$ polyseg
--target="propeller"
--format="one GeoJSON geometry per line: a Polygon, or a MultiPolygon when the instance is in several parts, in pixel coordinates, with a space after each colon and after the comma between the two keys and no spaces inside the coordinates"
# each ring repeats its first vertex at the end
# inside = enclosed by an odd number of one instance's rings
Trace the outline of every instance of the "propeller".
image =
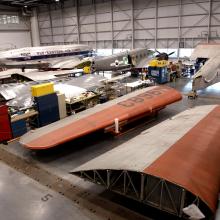
{"type": "Polygon", "coordinates": [[[159,54],[155,56],[159,59],[157,60],[168,60],[169,59],[169,55],[170,56],[176,52],[174,51],[168,54],[164,52],[162,52],[162,53],[157,50],[154,51],[158,53],[159,54]]]}
{"type": "Polygon", "coordinates": [[[174,51],[170,53],[167,55],[170,56],[176,52],[174,51]]]}

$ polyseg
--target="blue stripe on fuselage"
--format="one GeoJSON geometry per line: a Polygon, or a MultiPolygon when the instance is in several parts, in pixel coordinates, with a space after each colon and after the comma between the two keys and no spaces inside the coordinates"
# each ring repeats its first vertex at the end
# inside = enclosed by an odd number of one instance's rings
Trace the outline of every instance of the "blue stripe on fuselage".
{"type": "Polygon", "coordinates": [[[68,53],[54,54],[49,54],[39,55],[28,57],[22,57],[8,58],[8,60],[17,61],[23,61],[34,60],[38,60],[52,58],[60,57],[73,56],[80,56],[87,57],[92,56],[93,51],[92,51],[86,50],[88,51],[77,51],[68,53]]]}

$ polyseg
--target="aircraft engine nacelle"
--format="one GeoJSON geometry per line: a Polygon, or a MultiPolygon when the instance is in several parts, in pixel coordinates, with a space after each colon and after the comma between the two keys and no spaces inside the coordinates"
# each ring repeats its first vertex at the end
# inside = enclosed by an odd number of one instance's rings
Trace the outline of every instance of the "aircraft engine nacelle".
{"type": "Polygon", "coordinates": [[[110,64],[111,67],[117,67],[123,64],[123,61],[115,60],[115,62],[110,64]]]}

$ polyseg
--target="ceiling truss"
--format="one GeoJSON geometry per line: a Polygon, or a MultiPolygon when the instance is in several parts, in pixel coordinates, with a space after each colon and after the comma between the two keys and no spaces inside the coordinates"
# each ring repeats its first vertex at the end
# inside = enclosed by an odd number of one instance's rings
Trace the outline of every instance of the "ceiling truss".
{"type": "Polygon", "coordinates": [[[61,3],[65,1],[66,0],[56,0],[58,1],[54,0],[1,0],[1,4],[4,5],[6,5],[16,7],[26,7],[24,6],[31,7],[36,7],[43,4],[44,4],[61,3]]]}

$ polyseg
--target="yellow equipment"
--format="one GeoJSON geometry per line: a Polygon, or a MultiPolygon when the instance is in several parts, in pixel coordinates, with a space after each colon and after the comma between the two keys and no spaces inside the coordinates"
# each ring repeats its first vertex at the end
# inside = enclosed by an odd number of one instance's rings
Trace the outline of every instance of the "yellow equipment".
{"type": "Polygon", "coordinates": [[[154,59],[149,62],[149,66],[154,67],[164,67],[168,65],[168,61],[166,60],[160,60],[154,59]]]}
{"type": "Polygon", "coordinates": [[[54,93],[54,85],[51,81],[51,83],[46,83],[37,85],[31,86],[31,93],[33,97],[37,97],[50,94],[53,93],[54,93]]]}
{"type": "Polygon", "coordinates": [[[83,68],[83,72],[86,74],[90,74],[91,73],[91,69],[90,66],[86,66],[83,68]]]}

